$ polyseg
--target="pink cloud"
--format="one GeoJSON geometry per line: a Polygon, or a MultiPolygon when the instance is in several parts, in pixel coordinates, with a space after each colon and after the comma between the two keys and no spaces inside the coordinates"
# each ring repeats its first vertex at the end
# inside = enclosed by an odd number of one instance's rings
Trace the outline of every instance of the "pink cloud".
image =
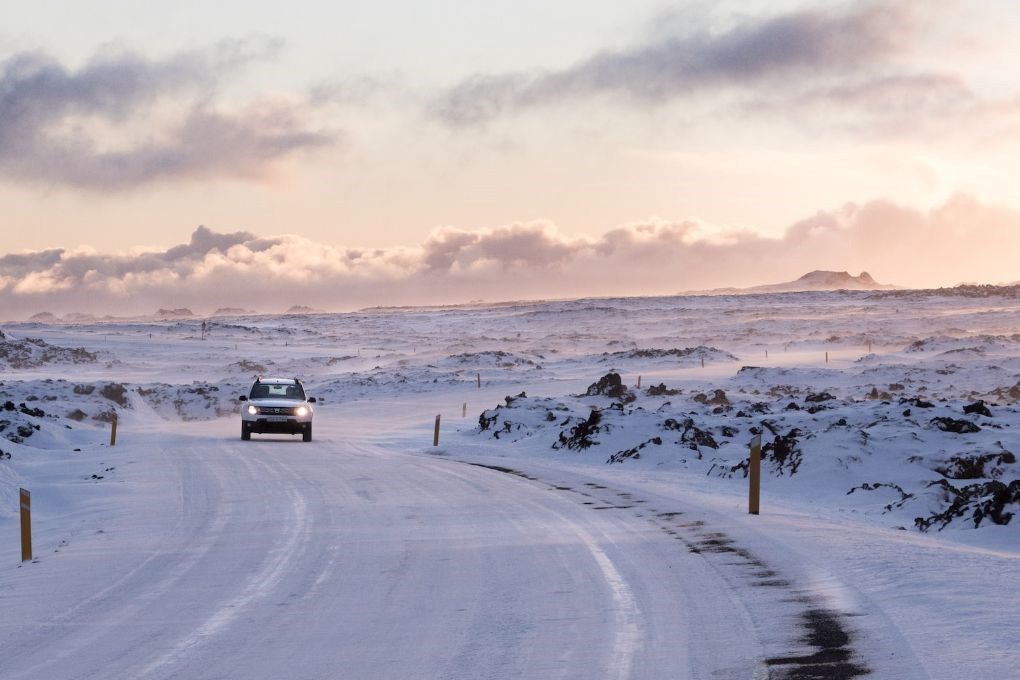
{"type": "Polygon", "coordinates": [[[683,290],[752,285],[793,279],[812,269],[867,270],[882,282],[918,286],[952,285],[961,281],[1000,282],[1020,279],[1014,256],[1020,249],[1020,212],[983,203],[962,194],[928,211],[881,200],[819,212],[792,225],[777,239],[744,230],[713,229],[696,221],[648,221],[626,224],[597,237],[567,236],[547,222],[525,222],[478,230],[436,228],[420,245],[385,249],[346,249],[290,234],[261,239],[244,232],[223,234],[199,227],[188,243],[162,251],[126,254],[55,250],[0,256],[0,300],[7,315],[88,310],[94,313],[147,313],[159,307],[188,306],[204,312],[223,305],[275,311],[300,303],[331,310],[373,305],[461,302],[471,299],[667,294],[683,290]]]}

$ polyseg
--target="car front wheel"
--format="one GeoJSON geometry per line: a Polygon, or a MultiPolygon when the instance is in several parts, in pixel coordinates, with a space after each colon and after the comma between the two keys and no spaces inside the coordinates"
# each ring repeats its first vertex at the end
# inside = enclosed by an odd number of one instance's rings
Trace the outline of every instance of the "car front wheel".
{"type": "Polygon", "coordinates": [[[308,442],[312,441],[312,427],[311,423],[308,423],[302,433],[303,442],[308,442]]]}
{"type": "Polygon", "coordinates": [[[251,436],[251,432],[249,424],[245,422],[242,422],[241,427],[241,439],[245,441],[250,440],[251,436]]]}

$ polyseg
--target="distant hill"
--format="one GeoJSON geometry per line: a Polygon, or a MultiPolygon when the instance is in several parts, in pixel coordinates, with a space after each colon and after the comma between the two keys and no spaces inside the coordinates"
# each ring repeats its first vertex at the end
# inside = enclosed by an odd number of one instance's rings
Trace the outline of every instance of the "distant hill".
{"type": "Polygon", "coordinates": [[[59,320],[57,316],[50,312],[40,312],[29,317],[28,321],[42,323],[53,323],[59,320]]]}
{"type": "Polygon", "coordinates": [[[162,318],[184,318],[193,317],[194,313],[190,309],[184,308],[167,309],[161,308],[156,312],[156,316],[162,318]]]}
{"type": "Polygon", "coordinates": [[[233,316],[250,315],[257,314],[254,310],[232,307],[220,307],[211,316],[233,316]]]}
{"type": "Polygon", "coordinates": [[[310,307],[302,305],[294,305],[287,310],[284,314],[319,314],[324,313],[323,311],[310,307]]]}
{"type": "Polygon", "coordinates": [[[793,281],[781,283],[761,285],[745,288],[725,288],[699,291],[695,293],[716,295],[737,294],[752,294],[813,291],[857,290],[895,290],[896,286],[878,283],[869,273],[863,272],[858,276],[854,276],[845,270],[840,272],[821,270],[814,270],[793,281]]]}

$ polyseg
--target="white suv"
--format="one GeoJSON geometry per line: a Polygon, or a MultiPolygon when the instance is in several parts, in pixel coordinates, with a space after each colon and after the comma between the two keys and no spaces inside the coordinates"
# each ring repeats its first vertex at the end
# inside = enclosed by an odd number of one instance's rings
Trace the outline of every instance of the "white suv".
{"type": "Polygon", "coordinates": [[[302,385],[297,378],[265,378],[259,377],[255,381],[248,396],[240,396],[238,401],[247,402],[241,406],[241,440],[250,440],[252,433],[271,433],[302,434],[303,442],[310,442],[312,438],[312,424],[314,413],[312,404],[316,403],[316,397],[307,398],[302,385]]]}

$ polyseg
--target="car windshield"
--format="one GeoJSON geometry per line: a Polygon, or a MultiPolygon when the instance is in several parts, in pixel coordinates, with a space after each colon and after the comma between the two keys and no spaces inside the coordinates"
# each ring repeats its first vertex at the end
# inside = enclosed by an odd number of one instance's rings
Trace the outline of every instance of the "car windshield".
{"type": "Polygon", "coordinates": [[[271,384],[259,382],[253,385],[250,395],[250,399],[258,399],[277,398],[301,400],[304,401],[305,397],[303,389],[301,385],[292,383],[286,384],[271,384]]]}

